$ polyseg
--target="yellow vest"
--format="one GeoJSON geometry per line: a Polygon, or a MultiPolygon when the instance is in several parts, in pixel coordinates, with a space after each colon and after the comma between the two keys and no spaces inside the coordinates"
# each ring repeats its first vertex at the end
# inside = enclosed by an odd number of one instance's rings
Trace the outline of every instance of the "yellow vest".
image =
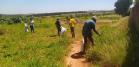
{"type": "Polygon", "coordinates": [[[70,24],[69,22],[70,27],[74,27],[76,23],[76,20],[72,18],[71,20],[70,18],[70,24]]]}

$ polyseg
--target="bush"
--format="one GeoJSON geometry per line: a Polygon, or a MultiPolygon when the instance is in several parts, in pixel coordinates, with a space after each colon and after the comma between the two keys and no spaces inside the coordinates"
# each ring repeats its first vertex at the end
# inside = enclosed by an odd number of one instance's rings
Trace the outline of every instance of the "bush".
{"type": "Polygon", "coordinates": [[[21,23],[23,21],[24,17],[20,16],[3,16],[1,17],[0,18],[0,23],[3,23],[12,24],[15,23],[13,24],[21,23]]]}
{"type": "Polygon", "coordinates": [[[21,23],[22,19],[21,21],[20,17],[15,17],[11,18],[11,21],[14,23],[21,23]]]}
{"type": "Polygon", "coordinates": [[[90,61],[94,61],[92,62],[96,63],[102,60],[102,55],[96,51],[92,50],[89,50],[86,55],[87,60],[90,61]]]}

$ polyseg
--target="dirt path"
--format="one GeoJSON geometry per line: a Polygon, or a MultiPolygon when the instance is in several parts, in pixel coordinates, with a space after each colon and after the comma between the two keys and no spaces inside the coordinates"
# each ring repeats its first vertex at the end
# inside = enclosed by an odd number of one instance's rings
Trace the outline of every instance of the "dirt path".
{"type": "Polygon", "coordinates": [[[81,41],[75,41],[74,43],[70,45],[71,47],[71,52],[70,50],[69,54],[66,59],[67,67],[89,67],[89,63],[85,61],[87,60],[84,58],[80,58],[76,59],[71,57],[72,55],[79,52],[81,47],[81,41]]]}

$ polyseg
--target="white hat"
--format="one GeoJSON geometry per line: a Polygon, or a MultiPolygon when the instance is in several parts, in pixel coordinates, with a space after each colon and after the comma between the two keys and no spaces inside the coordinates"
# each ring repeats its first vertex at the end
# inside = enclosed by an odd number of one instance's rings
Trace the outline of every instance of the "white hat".
{"type": "Polygon", "coordinates": [[[93,19],[97,19],[97,17],[96,16],[92,16],[93,19]]]}

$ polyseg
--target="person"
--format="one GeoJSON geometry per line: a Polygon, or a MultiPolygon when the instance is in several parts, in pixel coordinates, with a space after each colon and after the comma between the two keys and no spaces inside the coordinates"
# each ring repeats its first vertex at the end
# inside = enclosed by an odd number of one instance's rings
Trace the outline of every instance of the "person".
{"type": "Polygon", "coordinates": [[[30,26],[31,32],[34,32],[34,21],[32,16],[30,19],[30,26]]]}
{"type": "Polygon", "coordinates": [[[92,28],[93,30],[96,34],[100,36],[99,32],[96,30],[96,16],[94,16],[91,18],[92,19],[86,22],[85,23],[82,30],[83,40],[83,44],[80,52],[78,53],[82,55],[83,54],[85,54],[86,47],[88,42],[88,38],[91,42],[93,46],[94,45],[94,41],[92,37],[93,33],[92,35],[92,28]]]}
{"type": "Polygon", "coordinates": [[[25,32],[28,32],[28,27],[27,18],[25,21],[25,32]]]}
{"type": "Polygon", "coordinates": [[[72,15],[69,23],[69,24],[71,32],[72,38],[75,38],[75,27],[76,21],[73,17],[72,15]]]}
{"type": "Polygon", "coordinates": [[[58,18],[55,23],[57,30],[58,36],[60,36],[61,30],[61,23],[59,18],[58,18]]]}

